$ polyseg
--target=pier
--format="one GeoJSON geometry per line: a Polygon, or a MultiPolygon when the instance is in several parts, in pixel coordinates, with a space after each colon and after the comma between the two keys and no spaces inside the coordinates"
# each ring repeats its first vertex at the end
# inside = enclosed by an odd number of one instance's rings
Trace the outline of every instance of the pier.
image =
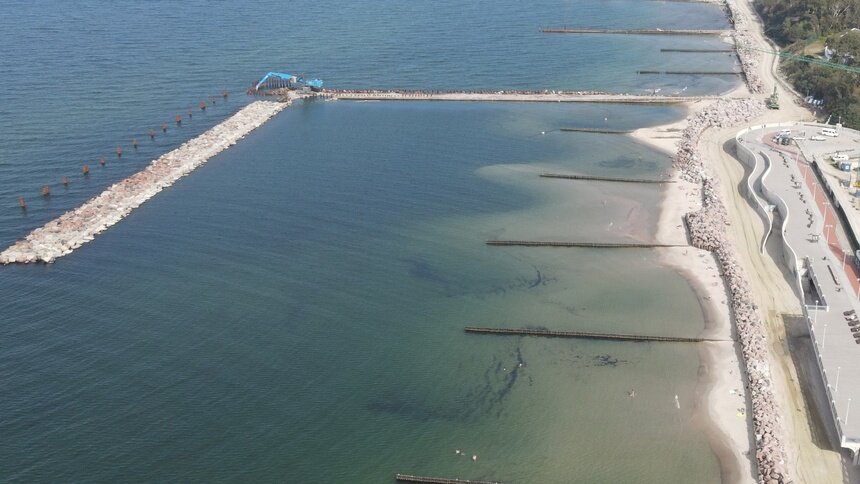
{"type": "MultiPolygon", "coordinates": [[[[296,100],[310,98],[357,100],[515,102],[571,102],[637,104],[663,104],[692,103],[704,100],[714,100],[717,96],[675,96],[610,93],[591,91],[545,91],[503,90],[496,91],[416,90],[333,90],[321,91],[278,88],[265,91],[254,91],[254,95],[269,95],[281,102],[263,101],[253,102],[215,127],[154,160],[143,170],[111,186],[79,207],[68,212],[38,228],[0,253],[0,264],[52,262],[92,240],[98,234],[120,221],[136,208],[204,163],[210,158],[231,146],[296,100]]],[[[649,248],[666,246],[657,244],[615,244],[572,242],[488,241],[488,245],[613,248],[632,247],[649,248]]],[[[617,133],[621,130],[582,128],[563,128],[567,131],[617,133]]],[[[26,210],[26,201],[22,197],[17,201],[21,210],[26,210]]],[[[50,188],[46,186],[41,193],[45,197],[50,197],[50,188]]],[[[117,147],[117,157],[122,156],[122,147],[117,147]]],[[[154,130],[149,131],[150,138],[154,138],[154,130]]],[[[84,173],[89,172],[89,166],[84,166],[84,173]]],[[[206,103],[201,101],[201,109],[205,109],[206,103]]],[[[182,117],[177,115],[177,125],[182,117]]]]}
{"type": "Polygon", "coordinates": [[[566,127],[564,128],[559,128],[559,131],[566,132],[583,132],[588,133],[611,134],[628,134],[633,131],[627,130],[621,130],[605,128],[586,128],[566,127]]]}
{"type": "Polygon", "coordinates": [[[710,36],[726,34],[732,31],[728,30],[685,29],[606,29],[584,28],[550,27],[542,27],[539,32],[546,33],[583,34],[611,34],[634,35],[670,35],[703,36],[710,36]]]}
{"type": "Polygon", "coordinates": [[[690,103],[705,100],[716,100],[717,96],[675,96],[647,94],[610,93],[590,91],[525,91],[521,90],[509,91],[501,90],[497,91],[417,90],[327,90],[315,95],[322,98],[347,100],[376,101],[390,100],[405,101],[445,101],[468,102],[576,102],[630,104],[665,104],[690,103]]]}
{"type": "Polygon", "coordinates": [[[186,142],[178,148],[155,159],[143,170],[111,186],[79,207],[70,211],[34,230],[27,236],[0,253],[0,264],[45,262],[50,263],[92,240],[98,234],[123,219],[133,210],[222,151],[237,143],[237,142],[290,104],[285,102],[256,101],[241,109],[235,114],[197,137],[186,142]]]}
{"type": "Polygon", "coordinates": [[[532,336],[562,338],[571,338],[624,341],[645,342],[668,342],[691,343],[710,342],[729,341],[729,340],[697,338],[661,336],[624,334],[576,331],[562,331],[532,328],[500,328],[478,327],[467,327],[463,330],[468,333],[477,334],[485,334],[515,336],[532,336]]]}
{"type": "Polygon", "coordinates": [[[635,73],[642,75],[644,74],[663,75],[742,75],[744,72],[736,71],[667,71],[645,70],[640,70],[635,73]]]}
{"type": "Polygon", "coordinates": [[[420,476],[397,473],[395,477],[396,481],[401,482],[423,483],[442,484],[502,484],[497,481],[471,480],[469,479],[447,478],[441,478],[420,476]]]}
{"type": "Polygon", "coordinates": [[[534,247],[558,247],[601,248],[609,248],[613,249],[630,248],[645,248],[684,247],[680,245],[663,244],[651,243],[612,243],[590,242],[573,242],[551,241],[528,241],[506,240],[488,240],[485,245],[494,246],[511,246],[534,247]]]}
{"type": "Polygon", "coordinates": [[[733,53],[736,51],[733,49],[701,49],[689,48],[685,49],[667,48],[661,48],[660,52],[688,53],[733,53]]]}
{"type": "Polygon", "coordinates": [[[543,178],[566,179],[574,180],[595,181],[626,183],[652,183],[656,184],[675,183],[673,180],[663,180],[645,179],[631,178],[611,177],[599,176],[581,175],[569,174],[547,173],[541,173],[539,176],[543,178]]]}

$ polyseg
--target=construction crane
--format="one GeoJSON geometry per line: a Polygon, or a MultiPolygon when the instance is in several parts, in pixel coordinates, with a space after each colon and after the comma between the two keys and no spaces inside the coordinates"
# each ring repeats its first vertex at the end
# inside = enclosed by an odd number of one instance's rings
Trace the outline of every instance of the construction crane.
{"type": "Polygon", "coordinates": [[[323,85],[323,81],[318,79],[312,79],[308,80],[304,79],[303,75],[296,76],[288,73],[272,72],[268,72],[249,91],[256,92],[262,87],[266,86],[273,87],[294,89],[309,88],[314,91],[320,91],[323,85]]]}

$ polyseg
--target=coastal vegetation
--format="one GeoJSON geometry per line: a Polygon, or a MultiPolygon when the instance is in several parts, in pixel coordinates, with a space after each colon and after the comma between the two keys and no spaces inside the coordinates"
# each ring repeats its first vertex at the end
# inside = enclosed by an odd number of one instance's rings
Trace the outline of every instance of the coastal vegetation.
{"type": "Polygon", "coordinates": [[[860,72],[860,29],[860,0],[756,0],[755,5],[763,20],[766,34],[786,51],[800,57],[804,57],[806,61],[796,58],[784,59],[782,66],[785,75],[800,93],[823,101],[823,109],[837,120],[852,128],[860,128],[860,77],[857,73],[827,65],[825,62],[856,68],[860,72]]]}

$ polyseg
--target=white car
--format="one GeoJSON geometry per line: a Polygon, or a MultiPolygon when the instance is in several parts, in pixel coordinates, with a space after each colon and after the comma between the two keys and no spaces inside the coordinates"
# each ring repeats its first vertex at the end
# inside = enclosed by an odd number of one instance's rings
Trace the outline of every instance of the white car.
{"type": "Polygon", "coordinates": [[[827,139],[822,136],[815,135],[808,138],[812,141],[826,141],[824,140],[827,139]]]}
{"type": "Polygon", "coordinates": [[[840,154],[836,154],[831,157],[833,161],[837,162],[842,161],[847,161],[849,160],[849,156],[847,154],[841,153],[840,154]]]}

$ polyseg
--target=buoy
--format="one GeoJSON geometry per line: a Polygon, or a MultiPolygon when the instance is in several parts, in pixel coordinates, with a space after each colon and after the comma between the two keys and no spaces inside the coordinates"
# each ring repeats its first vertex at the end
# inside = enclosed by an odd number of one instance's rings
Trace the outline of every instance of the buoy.
{"type": "Polygon", "coordinates": [[[26,205],[24,197],[19,197],[18,204],[19,202],[19,207],[22,209],[26,209],[26,205]]]}
{"type": "Polygon", "coordinates": [[[156,134],[155,130],[151,129],[150,129],[148,133],[151,140],[154,140],[156,134]]]}
{"type": "Polygon", "coordinates": [[[176,115],[175,118],[176,125],[179,126],[181,125],[182,119],[181,115],[176,115]]]}
{"type": "Polygon", "coordinates": [[[477,461],[477,455],[473,455],[472,457],[472,461],[475,462],[477,461]]]}
{"type": "Polygon", "coordinates": [[[89,173],[89,166],[86,164],[82,166],[82,171],[84,175],[88,175],[89,173]]]}
{"type": "Polygon", "coordinates": [[[41,192],[44,197],[46,197],[50,196],[50,190],[49,186],[45,185],[47,186],[43,186],[41,192]]]}
{"type": "Polygon", "coordinates": [[[199,105],[202,112],[206,110],[206,105],[205,101],[201,101],[199,105]]]}
{"type": "Polygon", "coordinates": [[[228,95],[228,91],[226,90],[225,89],[222,93],[222,97],[225,99],[227,99],[228,95]]]}
{"type": "Polygon", "coordinates": [[[460,453],[461,455],[461,450],[459,449],[455,449],[455,454],[459,455],[460,453]]]}
{"type": "Polygon", "coordinates": [[[63,185],[68,186],[68,177],[63,175],[62,180],[63,185]]]}
{"type": "Polygon", "coordinates": [[[118,158],[120,158],[122,155],[123,151],[121,147],[119,145],[116,149],[116,153],[118,158]]]}
{"type": "Polygon", "coordinates": [[[105,164],[105,160],[104,156],[100,156],[99,161],[100,165],[104,166],[105,164]]]}
{"type": "Polygon", "coordinates": [[[163,133],[166,133],[167,129],[168,128],[167,123],[162,123],[161,128],[163,133]]]}
{"type": "Polygon", "coordinates": [[[137,138],[132,138],[132,144],[134,149],[136,150],[138,147],[138,143],[136,139],[137,138]]]}

